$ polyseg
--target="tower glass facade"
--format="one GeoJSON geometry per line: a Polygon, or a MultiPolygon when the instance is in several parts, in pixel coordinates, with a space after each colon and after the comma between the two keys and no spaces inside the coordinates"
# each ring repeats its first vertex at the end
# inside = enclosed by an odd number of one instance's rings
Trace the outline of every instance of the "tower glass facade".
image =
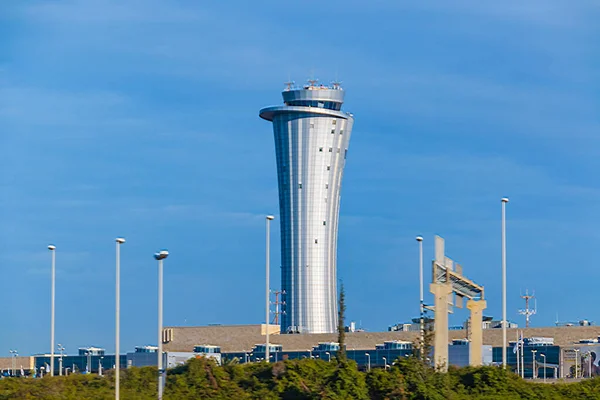
{"type": "Polygon", "coordinates": [[[282,332],[305,333],[330,333],[336,331],[337,319],[337,285],[336,270],[338,222],[341,184],[353,122],[353,115],[340,110],[344,97],[344,92],[339,85],[327,86],[313,84],[300,88],[288,88],[283,93],[284,106],[263,108],[260,112],[260,117],[273,123],[278,177],[280,212],[282,279],[284,310],[281,325],[282,332]]]}

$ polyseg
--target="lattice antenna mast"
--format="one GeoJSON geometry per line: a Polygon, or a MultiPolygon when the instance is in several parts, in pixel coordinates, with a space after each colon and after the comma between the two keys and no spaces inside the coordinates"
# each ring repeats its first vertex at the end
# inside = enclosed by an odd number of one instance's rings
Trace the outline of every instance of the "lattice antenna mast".
{"type": "Polygon", "coordinates": [[[526,319],[526,328],[529,328],[530,320],[531,316],[536,314],[537,312],[537,301],[535,300],[535,296],[534,292],[530,295],[527,289],[525,295],[523,295],[519,296],[525,300],[525,309],[517,311],[520,315],[524,315],[526,319]],[[530,300],[534,298],[534,309],[530,309],[530,300]]]}
{"type": "Polygon", "coordinates": [[[275,291],[273,292],[275,296],[275,301],[270,303],[275,306],[275,311],[273,312],[274,316],[272,323],[272,324],[277,325],[279,325],[279,316],[285,314],[285,309],[284,311],[282,306],[281,311],[279,305],[283,306],[285,305],[285,301],[280,301],[280,295],[286,294],[285,290],[280,290],[282,291],[275,291]]]}

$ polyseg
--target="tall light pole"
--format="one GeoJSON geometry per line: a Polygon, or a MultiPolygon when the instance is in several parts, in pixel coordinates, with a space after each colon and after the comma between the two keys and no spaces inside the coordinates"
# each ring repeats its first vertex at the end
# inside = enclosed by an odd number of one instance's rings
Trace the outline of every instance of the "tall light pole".
{"type": "Polygon", "coordinates": [[[331,360],[331,356],[330,352],[325,352],[325,353],[328,357],[328,362],[332,361],[331,360]]]}
{"type": "Polygon", "coordinates": [[[384,362],[384,370],[387,370],[387,361],[386,357],[382,357],[382,358],[384,362]]]}
{"type": "Polygon", "coordinates": [[[115,348],[115,399],[120,400],[120,248],[121,244],[125,243],[125,238],[115,238],[116,246],[116,289],[115,328],[115,341],[116,339],[115,348]]]}
{"type": "Polygon", "coordinates": [[[541,353],[540,356],[544,358],[544,369],[543,380],[545,384],[546,382],[546,355],[541,353]]]}
{"type": "Polygon", "coordinates": [[[579,359],[578,354],[580,351],[580,349],[574,349],[575,355],[575,378],[579,377],[578,376],[578,357],[579,359]]]}
{"type": "Polygon", "coordinates": [[[507,295],[506,282],[506,204],[510,200],[505,197],[501,199],[502,207],[502,333],[503,337],[502,350],[502,365],[505,370],[507,366],[507,349],[506,345],[507,339],[507,320],[506,299],[507,295]]]}
{"type": "Polygon", "coordinates": [[[370,359],[370,355],[369,353],[365,353],[365,354],[367,357],[367,371],[370,371],[371,367],[370,359]]]}
{"type": "Polygon", "coordinates": [[[51,376],[54,376],[54,352],[55,330],[55,266],[56,256],[55,258],[56,250],[56,246],[52,245],[48,245],[48,248],[51,252],[52,261],[51,272],[51,343],[50,368],[50,372],[51,376]]]}
{"type": "Polygon", "coordinates": [[[275,217],[271,215],[267,215],[266,218],[266,323],[265,327],[266,327],[265,333],[266,339],[266,349],[265,358],[267,362],[270,362],[269,327],[269,322],[270,312],[269,314],[270,304],[269,298],[270,292],[270,228],[270,223],[275,217]]]}
{"type": "Polygon", "coordinates": [[[422,361],[424,357],[424,292],[423,267],[423,236],[417,236],[416,239],[419,244],[419,268],[420,290],[420,357],[422,361]]]}
{"type": "Polygon", "coordinates": [[[11,355],[11,362],[12,376],[16,376],[16,371],[15,373],[16,365],[16,358],[18,355],[18,351],[16,350],[9,350],[9,352],[11,355]]]}
{"type": "Polygon", "coordinates": [[[158,399],[162,400],[164,383],[163,356],[163,345],[162,335],[163,327],[163,260],[168,257],[169,254],[167,250],[163,250],[154,254],[154,258],[158,261],[158,371],[159,375],[158,382],[158,399]]]}
{"type": "Polygon", "coordinates": [[[59,365],[59,376],[62,376],[63,374],[63,353],[65,349],[61,344],[57,344],[57,347],[60,352],[59,365]]]}
{"type": "Polygon", "coordinates": [[[537,350],[533,350],[531,351],[532,355],[532,377],[533,379],[537,379],[536,359],[536,356],[537,350]]]}

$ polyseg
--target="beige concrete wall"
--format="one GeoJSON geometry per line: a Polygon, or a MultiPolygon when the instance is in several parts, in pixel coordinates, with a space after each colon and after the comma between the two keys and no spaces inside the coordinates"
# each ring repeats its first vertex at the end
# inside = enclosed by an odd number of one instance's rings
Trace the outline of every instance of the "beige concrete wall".
{"type": "MultiPolygon", "coordinates": [[[[226,352],[235,351],[250,351],[255,344],[265,343],[261,325],[255,325],[192,327],[173,327],[173,340],[164,346],[166,351],[192,351],[194,346],[203,344],[218,345],[226,352]]],[[[556,327],[523,329],[525,337],[538,336],[553,337],[556,345],[567,346],[582,339],[593,338],[600,336],[600,326],[580,327],[556,327]]],[[[413,341],[418,338],[418,332],[357,332],[346,334],[347,349],[371,349],[387,340],[398,340],[413,341]]],[[[281,344],[284,350],[308,350],[320,342],[337,342],[337,334],[313,334],[297,335],[281,334],[271,336],[270,342],[274,344],[281,344]]],[[[502,342],[502,329],[485,329],[483,333],[483,344],[495,346],[500,346],[502,342]]],[[[449,331],[448,340],[467,338],[465,329],[455,331],[449,331]]],[[[508,341],[516,340],[516,329],[507,329],[508,341]]]]}
{"type": "MultiPolygon", "coordinates": [[[[269,328],[269,335],[273,335],[281,333],[280,332],[280,326],[278,325],[269,324],[268,326],[269,328]]],[[[266,324],[261,324],[261,335],[266,335],[266,324]]]]}
{"type": "MultiPolygon", "coordinates": [[[[33,368],[34,364],[34,357],[30,356],[20,356],[16,358],[16,369],[20,369],[22,365],[24,370],[29,370],[33,368]]],[[[0,370],[12,369],[12,357],[0,357],[0,370]]]]}

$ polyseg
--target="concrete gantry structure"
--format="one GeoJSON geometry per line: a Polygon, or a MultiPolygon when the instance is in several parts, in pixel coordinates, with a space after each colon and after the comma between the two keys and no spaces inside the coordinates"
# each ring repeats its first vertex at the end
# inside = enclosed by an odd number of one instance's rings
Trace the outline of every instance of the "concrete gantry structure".
{"type": "Polygon", "coordinates": [[[462,275],[462,266],[445,256],[445,240],[439,236],[435,236],[435,257],[432,263],[432,283],[429,288],[434,297],[434,310],[435,314],[434,333],[434,366],[441,371],[446,371],[448,366],[448,314],[453,306],[462,307],[464,298],[468,298],[467,308],[471,311],[469,337],[471,347],[469,364],[473,366],[481,366],[482,358],[483,328],[482,323],[483,311],[486,307],[483,288],[462,275]]]}
{"type": "Polygon", "coordinates": [[[469,363],[470,366],[480,366],[482,362],[482,354],[481,354],[483,342],[483,311],[487,306],[486,300],[468,300],[466,305],[470,312],[470,322],[469,337],[468,337],[471,347],[469,355],[470,358],[469,363]]]}
{"type": "Polygon", "coordinates": [[[337,82],[331,86],[317,85],[315,80],[310,83],[301,88],[294,88],[290,83],[283,93],[284,105],[265,108],[260,111],[260,117],[273,123],[277,164],[280,210],[282,281],[282,301],[285,309],[281,321],[281,331],[293,333],[335,333],[337,322],[337,238],[341,183],[354,119],[352,114],[341,111],[345,93],[337,82]]]}

